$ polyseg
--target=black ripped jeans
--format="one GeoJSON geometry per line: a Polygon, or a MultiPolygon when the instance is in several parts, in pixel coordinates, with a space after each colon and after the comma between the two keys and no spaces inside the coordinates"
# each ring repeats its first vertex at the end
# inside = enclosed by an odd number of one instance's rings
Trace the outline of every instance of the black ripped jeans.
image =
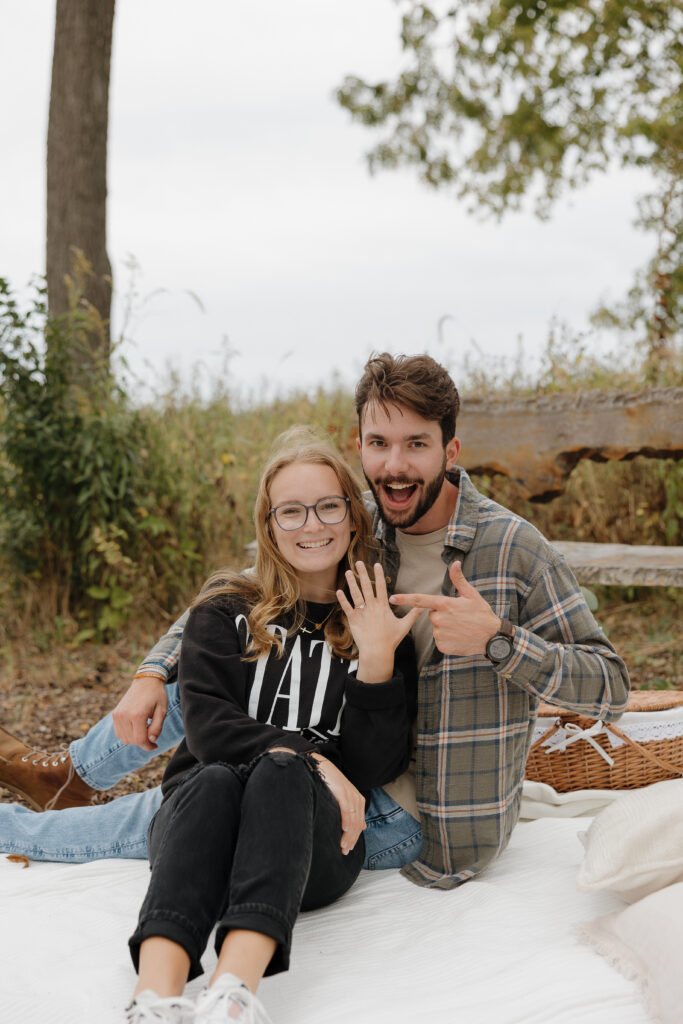
{"type": "Polygon", "coordinates": [[[350,888],[360,872],[364,854],[363,835],[348,856],[341,853],[341,821],[337,800],[304,756],[286,753],[267,754],[248,766],[200,765],[191,770],[164,802],[151,823],[148,844],[152,874],[135,933],[128,942],[136,970],[141,941],[153,936],[161,936],[182,945],[191,960],[189,979],[202,973],[200,959],[216,923],[216,953],[230,929],[249,929],[271,937],[279,944],[265,974],[274,974],[288,969],[293,927],[299,910],[312,910],[330,904],[350,888]]]}

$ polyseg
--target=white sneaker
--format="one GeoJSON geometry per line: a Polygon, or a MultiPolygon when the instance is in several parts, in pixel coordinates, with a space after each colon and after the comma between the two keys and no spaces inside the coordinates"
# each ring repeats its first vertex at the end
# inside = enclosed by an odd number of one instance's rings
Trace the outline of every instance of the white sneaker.
{"type": "Polygon", "coordinates": [[[196,1004],[195,1013],[192,1024],[245,1024],[273,1024],[260,1001],[239,978],[231,974],[222,974],[210,988],[206,988],[201,992],[196,1004]]]}
{"type": "Polygon", "coordinates": [[[181,997],[160,997],[151,990],[144,990],[136,996],[126,1010],[126,1024],[192,1024],[194,1007],[192,1002],[181,997]]]}

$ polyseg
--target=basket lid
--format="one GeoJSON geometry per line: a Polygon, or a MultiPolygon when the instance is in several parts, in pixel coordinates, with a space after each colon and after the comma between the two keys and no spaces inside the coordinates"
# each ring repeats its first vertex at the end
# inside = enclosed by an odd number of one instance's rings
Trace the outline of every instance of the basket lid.
{"type": "Polygon", "coordinates": [[[627,711],[656,711],[668,709],[683,705],[683,691],[677,690],[634,690],[629,696],[627,711]]]}
{"type": "MultiPolygon", "coordinates": [[[[662,711],[683,705],[683,690],[655,690],[651,691],[635,690],[630,693],[626,710],[628,712],[662,711]]],[[[541,702],[538,709],[538,718],[555,717],[559,715],[571,715],[576,713],[560,707],[541,702]]]]}

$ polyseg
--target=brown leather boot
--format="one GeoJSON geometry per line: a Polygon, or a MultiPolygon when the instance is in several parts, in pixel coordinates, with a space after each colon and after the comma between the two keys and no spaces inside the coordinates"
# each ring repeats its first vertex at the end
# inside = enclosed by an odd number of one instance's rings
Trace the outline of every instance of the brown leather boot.
{"type": "Polygon", "coordinates": [[[90,804],[95,791],[77,775],[67,750],[53,754],[44,753],[24,743],[7,731],[0,727],[0,786],[7,788],[24,799],[36,810],[62,809],[90,804]]]}

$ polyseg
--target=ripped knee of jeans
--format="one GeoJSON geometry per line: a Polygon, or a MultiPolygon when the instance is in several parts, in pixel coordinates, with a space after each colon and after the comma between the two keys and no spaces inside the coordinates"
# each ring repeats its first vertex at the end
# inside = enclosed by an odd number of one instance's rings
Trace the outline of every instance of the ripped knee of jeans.
{"type": "Polygon", "coordinates": [[[265,751],[262,757],[267,757],[278,766],[282,767],[286,767],[296,761],[301,761],[309,770],[311,774],[321,776],[320,767],[318,760],[311,752],[301,752],[277,749],[265,751]]]}
{"type": "Polygon", "coordinates": [[[295,751],[283,750],[265,751],[263,756],[268,758],[277,765],[284,767],[289,764],[299,756],[295,751]]]}

